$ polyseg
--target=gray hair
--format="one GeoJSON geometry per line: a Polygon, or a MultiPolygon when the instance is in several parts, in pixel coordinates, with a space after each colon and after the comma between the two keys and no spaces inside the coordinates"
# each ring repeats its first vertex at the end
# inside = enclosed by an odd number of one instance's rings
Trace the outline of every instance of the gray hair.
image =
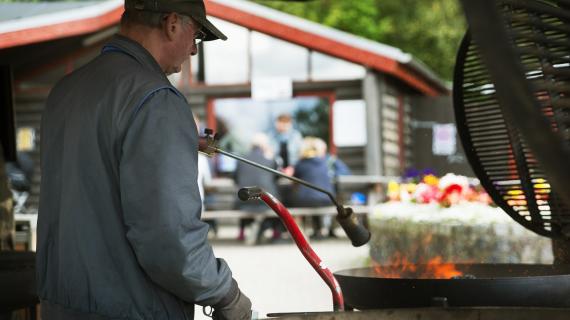
{"type": "Polygon", "coordinates": [[[269,137],[263,133],[258,132],[253,135],[251,141],[251,147],[254,148],[256,147],[261,149],[263,152],[265,157],[269,159],[273,159],[274,155],[273,150],[270,143],[269,137]]]}

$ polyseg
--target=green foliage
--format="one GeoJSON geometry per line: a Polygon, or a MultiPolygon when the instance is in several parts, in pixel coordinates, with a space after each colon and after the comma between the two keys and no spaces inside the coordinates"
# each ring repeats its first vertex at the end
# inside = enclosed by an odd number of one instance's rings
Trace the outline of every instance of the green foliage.
{"type": "Polygon", "coordinates": [[[329,129],[329,118],[330,108],[328,100],[320,99],[318,103],[314,108],[308,109],[304,109],[302,108],[295,112],[293,116],[298,129],[304,137],[307,136],[311,136],[320,138],[327,142],[329,141],[330,134],[329,129]]]}
{"type": "Polygon", "coordinates": [[[414,57],[422,61],[443,78],[449,80],[451,79],[456,54],[461,38],[466,30],[466,26],[458,0],[315,0],[307,2],[289,2],[258,0],[252,1],[347,32],[399,48],[405,52],[411,53],[414,57]]]}

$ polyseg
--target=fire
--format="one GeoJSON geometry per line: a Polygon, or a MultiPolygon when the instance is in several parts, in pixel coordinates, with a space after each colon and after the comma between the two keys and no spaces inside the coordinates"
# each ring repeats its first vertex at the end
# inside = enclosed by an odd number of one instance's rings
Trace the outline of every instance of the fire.
{"type": "Polygon", "coordinates": [[[430,259],[425,263],[410,263],[407,258],[398,252],[390,259],[390,263],[387,265],[380,265],[375,262],[373,267],[377,275],[384,278],[412,278],[435,279],[448,279],[463,275],[463,272],[457,270],[456,265],[452,263],[444,263],[440,256],[430,259]]]}
{"type": "Polygon", "coordinates": [[[447,279],[463,275],[463,273],[456,269],[456,265],[452,263],[443,263],[441,258],[439,256],[429,260],[426,265],[426,272],[427,270],[426,276],[430,276],[436,279],[447,279]]]}

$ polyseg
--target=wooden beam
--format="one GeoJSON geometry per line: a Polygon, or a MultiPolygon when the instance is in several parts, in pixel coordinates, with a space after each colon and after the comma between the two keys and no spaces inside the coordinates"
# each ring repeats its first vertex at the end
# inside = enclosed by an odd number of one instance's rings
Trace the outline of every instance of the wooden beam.
{"type": "Polygon", "coordinates": [[[367,175],[376,175],[381,176],[384,174],[383,147],[383,133],[382,118],[383,100],[382,98],[385,93],[386,88],[384,80],[382,76],[372,70],[368,70],[363,82],[363,95],[366,107],[366,131],[367,139],[365,147],[365,171],[367,175]]]}
{"type": "Polygon", "coordinates": [[[13,106],[14,106],[13,85],[13,79],[11,66],[7,65],[0,65],[0,140],[3,152],[4,155],[0,154],[7,161],[16,161],[16,151],[15,128],[13,106]]]}

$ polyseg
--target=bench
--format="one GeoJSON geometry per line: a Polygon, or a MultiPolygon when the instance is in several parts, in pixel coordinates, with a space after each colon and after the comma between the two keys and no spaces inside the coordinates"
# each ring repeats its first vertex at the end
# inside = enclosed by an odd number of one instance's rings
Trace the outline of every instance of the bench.
{"type": "MultiPolygon", "coordinates": [[[[239,210],[207,210],[203,212],[202,219],[241,219],[246,218],[261,219],[269,217],[277,217],[277,215],[274,211],[270,209],[260,212],[250,212],[243,210],[239,210]]],[[[336,207],[332,206],[325,207],[316,207],[288,208],[288,209],[292,216],[335,215],[337,214],[336,207]]],[[[368,214],[369,210],[369,206],[350,206],[353,210],[356,215],[368,214]]]]}
{"type": "MultiPolygon", "coordinates": [[[[348,204],[351,200],[351,195],[356,192],[363,193],[366,197],[366,204],[371,205],[384,201],[385,187],[389,181],[399,181],[398,177],[375,176],[363,175],[349,175],[345,176],[340,176],[335,179],[334,183],[337,194],[337,198],[339,202],[348,204]]],[[[206,195],[205,205],[207,210],[233,210],[236,206],[236,204],[240,202],[237,197],[238,188],[235,183],[231,178],[223,177],[219,177],[211,180],[205,185],[206,195]]],[[[291,181],[280,178],[277,184],[281,190],[285,189],[293,184],[291,181]]]]}
{"type": "MultiPolygon", "coordinates": [[[[262,212],[252,212],[236,209],[238,203],[240,202],[237,197],[238,188],[231,178],[213,178],[205,187],[206,191],[205,210],[202,215],[202,220],[216,220],[237,221],[240,219],[254,219],[246,233],[246,243],[251,244],[255,244],[255,236],[265,218],[272,217],[278,217],[276,213],[269,209],[262,212]]],[[[398,177],[373,176],[339,176],[335,181],[335,186],[338,198],[341,204],[347,204],[359,216],[363,218],[363,222],[367,225],[368,220],[367,217],[373,205],[384,200],[384,187],[390,180],[398,180],[398,177]],[[358,192],[366,195],[367,200],[365,204],[350,205],[351,199],[351,193],[358,192]]],[[[288,208],[291,214],[295,217],[299,217],[319,215],[326,216],[336,216],[337,212],[336,207],[331,204],[331,206],[322,207],[288,208]]],[[[290,180],[279,179],[278,185],[282,187],[291,185],[290,180]]]]}
{"type": "MultiPolygon", "coordinates": [[[[207,210],[202,213],[202,220],[231,220],[233,221],[241,219],[253,219],[253,220],[246,235],[245,243],[249,245],[253,245],[257,243],[257,234],[265,218],[274,217],[279,217],[273,210],[269,209],[261,212],[254,212],[243,210],[207,210]]],[[[287,208],[293,217],[299,217],[319,215],[326,216],[336,216],[337,212],[335,206],[329,206],[325,207],[313,207],[287,208]]],[[[367,217],[372,207],[366,206],[350,206],[353,210],[354,214],[363,218],[365,224],[367,224],[367,217]]]]}

